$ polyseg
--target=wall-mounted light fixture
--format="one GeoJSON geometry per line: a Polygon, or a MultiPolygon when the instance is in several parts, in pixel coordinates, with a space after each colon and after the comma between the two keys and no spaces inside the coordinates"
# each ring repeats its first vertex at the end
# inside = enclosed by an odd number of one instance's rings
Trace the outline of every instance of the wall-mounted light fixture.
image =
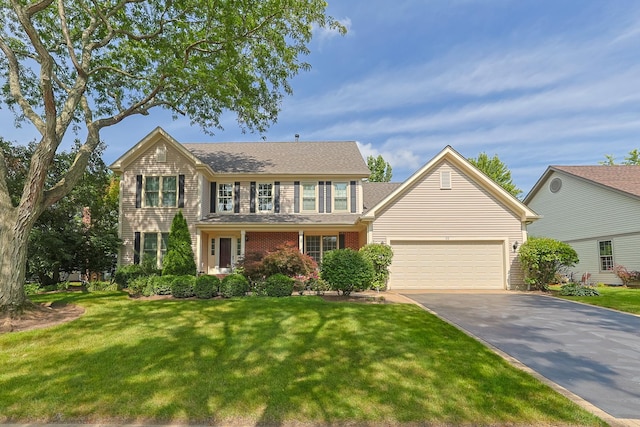
{"type": "Polygon", "coordinates": [[[519,246],[519,242],[517,241],[515,241],[512,246],[514,252],[516,252],[519,246]]]}
{"type": "Polygon", "coordinates": [[[249,240],[249,239],[248,235],[245,235],[245,242],[248,242],[249,240]]]}

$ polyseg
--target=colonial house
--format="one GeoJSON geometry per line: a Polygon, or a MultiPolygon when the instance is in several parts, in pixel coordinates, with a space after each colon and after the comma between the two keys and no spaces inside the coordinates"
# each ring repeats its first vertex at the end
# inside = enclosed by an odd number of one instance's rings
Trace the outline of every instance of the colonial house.
{"type": "Polygon", "coordinates": [[[568,243],[575,249],[580,260],[578,264],[567,272],[576,281],[584,280],[589,283],[622,284],[613,271],[614,264],[624,265],[628,270],[640,270],[640,196],[640,166],[627,165],[597,166],[549,166],[523,201],[543,217],[530,226],[529,231],[532,236],[548,237],[568,243]]]}
{"type": "Polygon", "coordinates": [[[389,287],[394,288],[473,288],[514,289],[522,286],[522,274],[517,262],[516,248],[526,239],[526,224],[537,218],[536,214],[497,185],[449,146],[402,184],[366,182],[370,172],[355,142],[256,142],[182,144],[158,127],[113,163],[110,168],[121,176],[120,201],[120,234],[123,244],[119,257],[119,264],[139,263],[144,255],[151,256],[161,263],[171,222],[178,210],[182,210],[190,228],[197,266],[201,272],[209,274],[228,274],[240,259],[251,252],[266,252],[288,242],[320,262],[327,251],[339,248],[357,249],[370,242],[390,244],[395,253],[389,287]]]}

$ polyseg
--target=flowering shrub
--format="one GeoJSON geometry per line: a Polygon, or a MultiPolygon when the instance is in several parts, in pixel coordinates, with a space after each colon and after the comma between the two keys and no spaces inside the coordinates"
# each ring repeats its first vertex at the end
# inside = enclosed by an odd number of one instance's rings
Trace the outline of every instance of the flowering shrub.
{"type": "Polygon", "coordinates": [[[626,269],[623,265],[615,264],[613,270],[614,274],[622,281],[624,286],[627,286],[630,282],[635,281],[640,281],[640,271],[630,271],[626,269]]]}

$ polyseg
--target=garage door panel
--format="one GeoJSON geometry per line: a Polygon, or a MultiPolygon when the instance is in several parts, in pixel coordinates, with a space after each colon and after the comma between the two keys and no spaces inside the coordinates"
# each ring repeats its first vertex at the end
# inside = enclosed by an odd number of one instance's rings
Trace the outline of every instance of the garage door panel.
{"type": "Polygon", "coordinates": [[[390,270],[389,288],[394,289],[504,289],[504,265],[503,244],[499,241],[458,241],[454,242],[444,241],[392,241],[390,242],[394,252],[393,260],[390,270]]]}

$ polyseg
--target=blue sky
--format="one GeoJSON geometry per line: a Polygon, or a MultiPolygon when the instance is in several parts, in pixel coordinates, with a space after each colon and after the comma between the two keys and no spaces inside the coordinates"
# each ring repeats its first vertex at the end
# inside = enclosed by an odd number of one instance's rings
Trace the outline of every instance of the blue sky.
{"type": "MultiPolygon", "coordinates": [[[[264,135],[268,141],[291,141],[297,132],[302,140],[358,140],[363,156],[382,154],[393,166],[393,181],[402,181],[449,144],[466,157],[475,157],[481,152],[498,156],[511,169],[514,183],[527,193],[549,164],[596,164],[610,153],[619,161],[631,150],[640,146],[640,2],[633,0],[395,0],[330,0],[328,12],[346,25],[349,31],[345,37],[326,31],[317,31],[307,60],[313,69],[293,79],[294,95],[284,100],[278,122],[264,135]]],[[[159,110],[147,117],[133,117],[101,133],[108,147],[103,157],[109,164],[158,125],[182,142],[231,141],[260,141],[261,135],[240,133],[232,114],[222,120],[226,130],[207,135],[184,119],[172,122],[169,114],[159,110]]],[[[27,125],[17,131],[7,110],[0,110],[3,137],[26,142],[36,135],[27,125]]]]}

